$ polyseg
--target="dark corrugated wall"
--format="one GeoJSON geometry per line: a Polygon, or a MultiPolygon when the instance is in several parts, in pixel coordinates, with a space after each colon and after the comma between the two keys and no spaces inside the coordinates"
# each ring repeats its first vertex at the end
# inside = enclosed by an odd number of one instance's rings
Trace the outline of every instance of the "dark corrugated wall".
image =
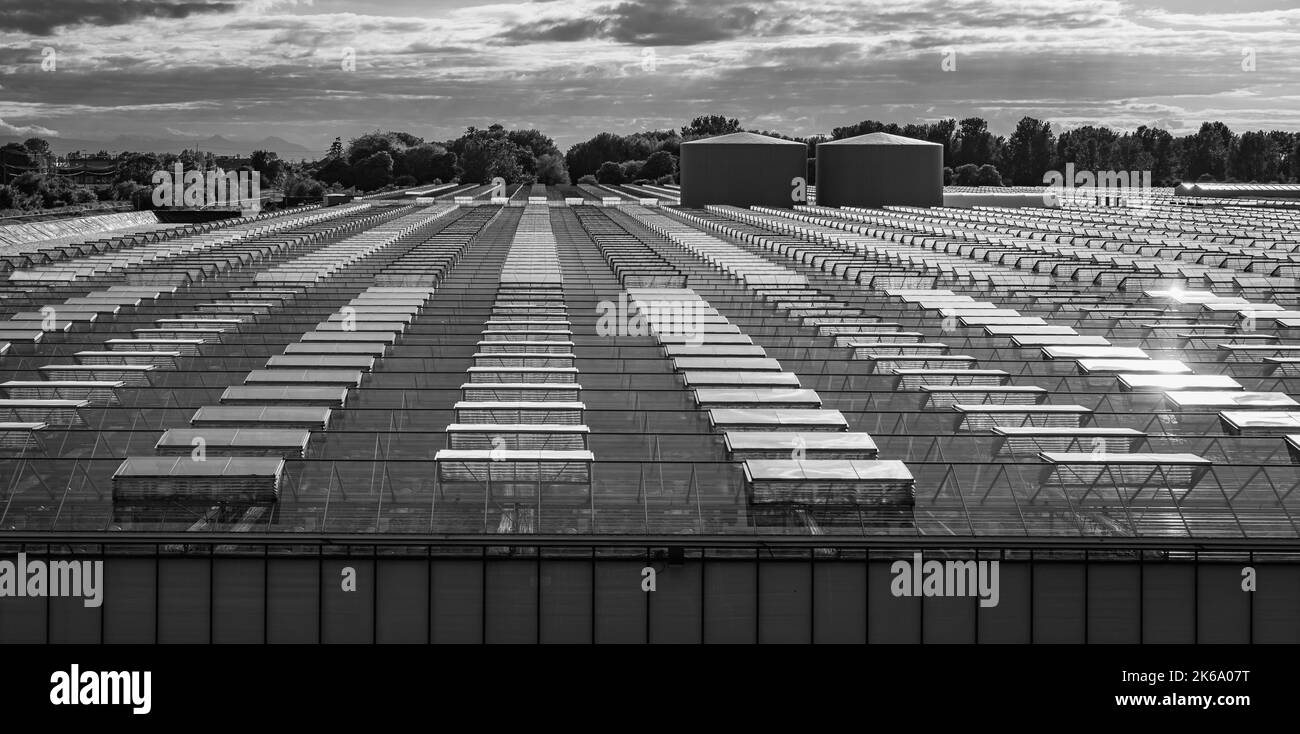
{"type": "Polygon", "coordinates": [[[682,145],[680,156],[681,204],[686,207],[701,208],[709,204],[724,204],[743,206],[793,207],[797,202],[791,198],[794,190],[793,177],[807,178],[807,148],[802,145],[770,144],[719,144],[693,143],[682,145]]]}
{"type": "Polygon", "coordinates": [[[892,205],[925,206],[941,206],[943,202],[943,147],[922,145],[823,145],[818,146],[816,151],[817,187],[817,204],[825,206],[845,206],[876,207],[892,205]]]}

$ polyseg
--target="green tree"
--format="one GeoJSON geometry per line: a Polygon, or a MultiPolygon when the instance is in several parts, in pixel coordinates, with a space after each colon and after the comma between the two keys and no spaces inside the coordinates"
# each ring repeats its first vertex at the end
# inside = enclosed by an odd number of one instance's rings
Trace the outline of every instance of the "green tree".
{"type": "Polygon", "coordinates": [[[1204,174],[1209,174],[1213,180],[1224,180],[1229,172],[1229,160],[1237,137],[1225,124],[1217,122],[1204,122],[1196,134],[1185,140],[1184,145],[1186,165],[1183,175],[1187,178],[1198,178],[1204,174]]]}
{"type": "Polygon", "coordinates": [[[449,180],[455,176],[456,155],[440,145],[429,143],[424,143],[406,151],[404,157],[405,171],[419,182],[424,183],[431,182],[436,179],[449,180]]]}
{"type": "Polygon", "coordinates": [[[873,120],[867,120],[847,126],[833,128],[831,137],[833,141],[880,132],[896,135],[902,135],[902,129],[896,124],[892,123],[888,124],[873,120]]]}
{"type": "Polygon", "coordinates": [[[1043,174],[1050,170],[1054,151],[1054,138],[1050,123],[1026,116],[1020,120],[1008,141],[1004,155],[1007,174],[1015,185],[1034,185],[1042,183],[1043,174]]]}
{"type": "Polygon", "coordinates": [[[642,177],[641,170],[644,165],[644,161],[638,160],[625,161],[619,164],[624,182],[632,182],[642,177]]]}
{"type": "Polygon", "coordinates": [[[1273,139],[1264,131],[1248,132],[1243,132],[1238,141],[1232,163],[1232,174],[1241,181],[1272,182],[1277,178],[1282,167],[1281,155],[1273,139]]]}
{"type": "Polygon", "coordinates": [[[261,186],[269,188],[279,183],[286,169],[285,163],[279,159],[278,154],[273,151],[258,150],[251,153],[250,160],[253,170],[260,172],[261,176],[261,186]]]}
{"type": "Polygon", "coordinates": [[[519,148],[503,137],[477,136],[465,142],[459,161],[462,182],[490,183],[493,178],[501,177],[508,183],[518,183],[523,181],[525,174],[518,161],[519,148]]]}
{"type": "Polygon", "coordinates": [[[1066,163],[1073,162],[1077,170],[1090,171],[1119,170],[1128,170],[1126,162],[1116,160],[1116,148],[1120,136],[1114,131],[1106,127],[1084,126],[1076,129],[1064,131],[1057,137],[1055,156],[1052,164],[1059,170],[1063,170],[1066,163]]]}
{"type": "Polygon", "coordinates": [[[538,157],[537,164],[536,178],[538,183],[557,185],[567,185],[570,181],[565,165],[565,159],[557,153],[546,153],[538,157]]]}
{"type": "Polygon", "coordinates": [[[705,115],[696,117],[687,125],[681,128],[681,136],[683,140],[715,136],[739,132],[743,129],[738,119],[730,118],[720,115],[705,115]]]}
{"type": "Polygon", "coordinates": [[[154,173],[163,167],[163,161],[157,154],[151,153],[136,154],[132,153],[119,155],[119,181],[132,181],[143,186],[152,186],[151,179],[154,173]]]}
{"type": "Polygon", "coordinates": [[[972,163],[969,163],[958,166],[953,172],[953,184],[961,186],[974,186],[979,185],[979,167],[972,163]]]}
{"type": "Polygon", "coordinates": [[[352,139],[349,143],[347,151],[347,159],[350,164],[355,165],[361,161],[370,157],[376,153],[383,151],[391,151],[393,147],[393,141],[390,136],[377,130],[352,139]]]}
{"type": "Polygon", "coordinates": [[[0,184],[6,184],[26,169],[31,165],[31,156],[25,147],[17,143],[8,143],[0,147],[0,184]]]}
{"type": "MultiPolygon", "coordinates": [[[[1168,130],[1139,126],[1132,137],[1150,158],[1150,167],[1153,181],[1160,185],[1165,185],[1180,175],[1181,167],[1176,140],[1168,130]]],[[[1147,170],[1147,167],[1128,166],[1128,170],[1147,170]]]]}
{"type": "Polygon", "coordinates": [[[677,170],[677,159],[671,154],[663,150],[659,150],[648,156],[640,171],[640,177],[655,180],[667,175],[674,175],[677,170]]]}
{"type": "Polygon", "coordinates": [[[316,172],[316,178],[326,184],[331,185],[338,184],[345,187],[349,187],[353,185],[355,179],[352,168],[342,157],[328,159],[316,172]]]}
{"type": "Polygon", "coordinates": [[[990,164],[984,164],[978,167],[976,175],[977,185],[982,186],[994,186],[999,187],[1003,185],[1002,177],[997,168],[990,164]]]}
{"type": "Polygon", "coordinates": [[[372,154],[353,167],[355,178],[355,185],[366,191],[378,189],[391,183],[393,175],[394,163],[392,155],[385,149],[372,154]]]}
{"type": "Polygon", "coordinates": [[[36,137],[27,139],[23,143],[24,149],[34,158],[40,158],[51,154],[51,148],[48,142],[42,138],[36,137]]]}
{"type": "Polygon", "coordinates": [[[606,161],[600,166],[595,175],[597,183],[615,185],[624,183],[624,177],[622,168],[619,163],[611,161],[606,161]]]}
{"type": "Polygon", "coordinates": [[[603,131],[587,141],[581,142],[571,146],[564,156],[570,180],[576,180],[586,175],[594,174],[603,162],[608,161],[620,162],[627,159],[627,143],[621,136],[603,131]]]}

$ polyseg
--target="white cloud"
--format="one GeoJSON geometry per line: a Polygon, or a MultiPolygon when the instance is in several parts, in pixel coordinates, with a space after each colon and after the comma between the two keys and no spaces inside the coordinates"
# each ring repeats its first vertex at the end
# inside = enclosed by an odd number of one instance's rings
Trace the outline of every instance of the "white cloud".
{"type": "Polygon", "coordinates": [[[0,134],[12,136],[27,136],[56,137],[60,134],[57,131],[37,125],[17,125],[9,124],[0,118],[0,134]]]}

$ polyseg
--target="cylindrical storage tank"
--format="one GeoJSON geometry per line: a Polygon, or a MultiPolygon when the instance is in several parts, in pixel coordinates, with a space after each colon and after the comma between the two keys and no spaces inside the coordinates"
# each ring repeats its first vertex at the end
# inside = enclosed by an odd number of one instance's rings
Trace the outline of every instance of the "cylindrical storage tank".
{"type": "Polygon", "coordinates": [[[855,137],[821,143],[816,147],[817,205],[833,207],[845,206],[878,207],[895,205],[916,206],[943,206],[943,145],[885,133],[872,133],[855,137]]]}
{"type": "Polygon", "coordinates": [[[795,199],[795,194],[802,194],[807,178],[807,146],[803,143],[751,133],[742,132],[685,142],[680,146],[680,199],[682,207],[701,208],[710,204],[724,204],[742,207],[754,206],[789,207],[805,202],[806,198],[795,199]]]}

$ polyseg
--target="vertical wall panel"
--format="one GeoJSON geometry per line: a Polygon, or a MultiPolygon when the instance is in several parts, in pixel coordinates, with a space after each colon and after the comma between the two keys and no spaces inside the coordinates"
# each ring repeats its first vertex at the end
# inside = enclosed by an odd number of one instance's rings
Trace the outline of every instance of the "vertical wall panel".
{"type": "Polygon", "coordinates": [[[1141,568],[1135,563],[1093,562],[1088,567],[1088,642],[1102,644],[1135,644],[1141,641],[1141,568]]]}
{"type": "Polygon", "coordinates": [[[1254,568],[1257,572],[1257,590],[1254,594],[1254,641],[1258,643],[1300,643],[1300,596],[1300,566],[1293,564],[1255,562],[1254,568]]]}
{"type": "Polygon", "coordinates": [[[1241,571],[1245,563],[1202,563],[1199,570],[1198,597],[1198,642],[1205,643],[1242,644],[1250,642],[1250,595],[1241,588],[1241,571]]]}
{"type": "Polygon", "coordinates": [[[917,643],[921,641],[921,597],[895,597],[891,592],[891,583],[893,576],[890,571],[891,561],[871,561],[869,565],[868,585],[869,607],[869,642],[874,643],[917,643]]]}
{"type": "Polygon", "coordinates": [[[815,563],[814,618],[814,641],[818,643],[857,644],[866,642],[866,565],[861,562],[819,561],[815,563]]]}
{"type": "Polygon", "coordinates": [[[978,608],[979,639],[980,643],[1023,644],[1031,642],[1031,619],[1030,568],[1027,563],[1001,561],[999,567],[999,598],[997,606],[978,608]]]}
{"type": "Polygon", "coordinates": [[[268,625],[267,636],[270,643],[317,643],[320,635],[319,616],[320,571],[317,558],[280,558],[272,557],[268,564],[268,594],[267,605],[268,625]]]}
{"type": "MultiPolygon", "coordinates": [[[[50,610],[50,642],[55,643],[84,644],[96,644],[100,642],[100,621],[102,608],[85,607],[85,599],[78,597],[49,598],[50,610]]],[[[101,600],[105,597],[103,581],[101,579],[101,600]]]]}
{"type": "Polygon", "coordinates": [[[1083,564],[1075,563],[1036,561],[1033,569],[1034,643],[1080,643],[1084,641],[1085,598],[1084,569],[1083,564]]]}
{"type": "Polygon", "coordinates": [[[159,643],[206,643],[210,641],[211,624],[210,605],[210,566],[208,558],[164,558],[159,559],[158,638],[159,643]]]}
{"type": "Polygon", "coordinates": [[[429,641],[429,562],[424,559],[409,559],[385,558],[377,562],[376,643],[402,643],[423,644],[429,641]]]}
{"type": "Polygon", "coordinates": [[[704,639],[705,643],[730,643],[751,644],[755,642],[757,634],[756,603],[756,567],[753,561],[709,561],[705,563],[705,587],[704,610],[705,620],[704,639]]]}
{"type": "Polygon", "coordinates": [[[367,644],[373,641],[373,609],[376,602],[375,562],[368,560],[326,558],[323,563],[321,572],[322,610],[322,642],[329,643],[367,644]],[[345,567],[355,570],[355,591],[344,591],[343,584],[345,567]]]}
{"type": "Polygon", "coordinates": [[[935,644],[970,644],[976,641],[977,610],[978,598],[972,597],[923,597],[921,608],[924,615],[923,624],[924,642],[935,644]]]}
{"type": "Polygon", "coordinates": [[[483,637],[483,562],[476,560],[454,560],[434,559],[432,566],[433,602],[431,640],[436,643],[480,643],[483,637]]]}
{"type": "Polygon", "coordinates": [[[760,564],[759,605],[760,643],[779,643],[806,644],[812,642],[812,590],[811,567],[809,561],[768,561],[760,564]]]}
{"type": "Polygon", "coordinates": [[[40,597],[7,597],[0,597],[0,643],[46,643],[46,607],[47,599],[40,597]]]}
{"type": "Polygon", "coordinates": [[[702,566],[699,562],[693,561],[681,566],[675,566],[664,569],[662,565],[658,566],[661,570],[657,579],[657,591],[650,593],[650,642],[655,643],[699,643],[701,639],[701,574],[702,566]]]}
{"type": "Polygon", "coordinates": [[[616,643],[620,644],[643,643],[647,641],[647,608],[653,593],[644,592],[641,588],[643,563],[612,560],[601,560],[596,563],[595,615],[596,643],[616,643]]]}
{"type": "Polygon", "coordinates": [[[104,641],[108,643],[144,644],[154,643],[157,625],[155,610],[155,560],[117,557],[113,556],[105,559],[105,585],[103,610],[104,618],[104,641]]]}
{"type": "Polygon", "coordinates": [[[217,643],[263,643],[265,606],[264,591],[264,562],[261,557],[253,558],[218,558],[214,560],[213,575],[213,641],[217,643]]]}
{"type": "Polygon", "coordinates": [[[1196,595],[1195,590],[1196,577],[1194,566],[1190,564],[1179,564],[1147,563],[1143,575],[1143,604],[1144,644],[1189,644],[1195,642],[1196,595]]]}
{"type": "Polygon", "coordinates": [[[589,643],[592,639],[592,584],[590,563],[586,561],[544,560],[542,564],[541,590],[542,596],[540,641],[544,643],[589,643]]]}
{"type": "Polygon", "coordinates": [[[531,644],[537,642],[538,622],[538,591],[537,562],[531,559],[521,560],[493,560],[487,562],[486,587],[486,639],[487,643],[531,644]]]}

